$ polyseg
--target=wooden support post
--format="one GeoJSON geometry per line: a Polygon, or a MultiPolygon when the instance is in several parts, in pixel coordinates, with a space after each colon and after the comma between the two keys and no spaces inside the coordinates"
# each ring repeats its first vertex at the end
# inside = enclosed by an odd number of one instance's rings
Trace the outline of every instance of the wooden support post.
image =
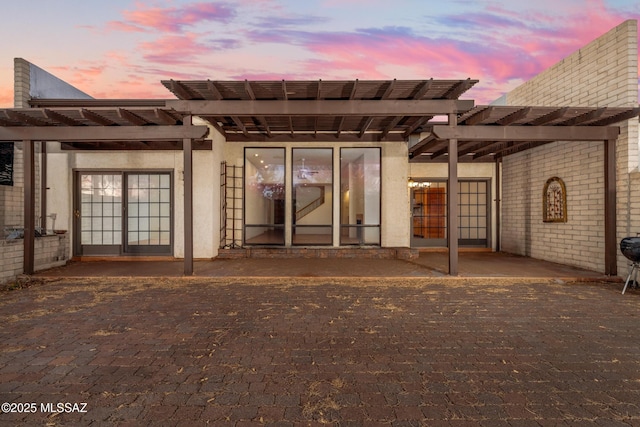
{"type": "Polygon", "coordinates": [[[41,227],[43,233],[46,233],[47,223],[47,145],[46,141],[41,141],[40,144],[41,148],[40,165],[40,174],[41,172],[40,181],[40,204],[41,202],[40,211],[40,222],[39,226],[41,227]]]}
{"type": "MultiPolygon", "coordinates": [[[[192,276],[194,271],[193,264],[193,163],[192,138],[183,138],[184,174],[184,276],[192,276]]],[[[184,126],[191,126],[191,116],[186,116],[183,121],[184,126]]]]}
{"type": "Polygon", "coordinates": [[[501,160],[496,158],[496,171],[495,175],[496,185],[495,184],[496,192],[495,198],[496,202],[496,252],[499,252],[501,249],[501,160]]]}
{"type": "MultiPolygon", "coordinates": [[[[458,152],[457,139],[449,139],[448,146],[448,178],[447,201],[447,237],[449,253],[449,275],[453,276],[458,275],[458,240],[459,236],[458,227],[458,216],[459,212],[458,199],[458,152]]],[[[457,126],[457,118],[456,114],[449,114],[449,126],[457,126]]]]}
{"type": "Polygon", "coordinates": [[[34,143],[30,140],[23,140],[23,158],[24,180],[24,244],[23,267],[24,273],[29,275],[34,273],[35,269],[35,256],[34,252],[35,248],[35,180],[34,143]]]}
{"type": "Polygon", "coordinates": [[[609,139],[604,141],[605,158],[604,165],[605,209],[605,228],[604,232],[605,246],[605,274],[612,276],[617,275],[617,255],[618,251],[617,246],[616,209],[616,139],[609,139]]]}

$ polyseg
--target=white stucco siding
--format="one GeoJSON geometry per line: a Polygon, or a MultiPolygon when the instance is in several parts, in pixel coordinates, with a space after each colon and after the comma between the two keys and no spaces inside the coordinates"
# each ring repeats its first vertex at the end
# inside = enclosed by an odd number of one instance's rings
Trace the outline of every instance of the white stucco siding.
{"type": "Polygon", "coordinates": [[[381,168],[382,190],[382,209],[381,239],[383,247],[410,247],[410,205],[409,194],[407,190],[408,176],[408,145],[403,142],[389,142],[382,145],[382,164],[381,168]]]}
{"type": "MultiPolygon", "coordinates": [[[[47,145],[48,152],[47,157],[47,213],[50,214],[56,213],[55,225],[51,219],[47,219],[48,228],[54,227],[59,230],[67,230],[72,233],[72,225],[73,199],[72,186],[73,180],[70,165],[70,154],[63,152],[52,152],[52,146],[54,149],[59,147],[59,143],[48,142],[47,145]]],[[[71,244],[68,249],[71,250],[71,244]]]]}

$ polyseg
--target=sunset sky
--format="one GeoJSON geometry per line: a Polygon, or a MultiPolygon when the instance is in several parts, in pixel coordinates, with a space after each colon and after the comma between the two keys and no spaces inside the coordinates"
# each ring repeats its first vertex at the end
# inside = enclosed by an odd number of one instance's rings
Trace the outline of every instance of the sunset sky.
{"type": "Polygon", "coordinates": [[[0,107],[13,107],[13,57],[22,57],[97,98],[173,98],[159,82],[163,79],[250,79],[261,80],[284,79],[463,79],[468,77],[481,80],[464,98],[475,98],[478,104],[488,103],[570,54],[625,20],[640,18],[640,0],[505,0],[493,1],[471,0],[248,0],[210,1],[172,0],[142,1],[116,0],[26,0],[2,2],[0,61],[0,107]]]}

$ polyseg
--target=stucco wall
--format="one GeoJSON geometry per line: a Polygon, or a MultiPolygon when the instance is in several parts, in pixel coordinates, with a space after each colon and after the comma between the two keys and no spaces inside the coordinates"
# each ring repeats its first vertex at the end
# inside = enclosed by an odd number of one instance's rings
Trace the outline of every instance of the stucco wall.
{"type": "Polygon", "coordinates": [[[407,192],[408,174],[409,170],[408,163],[408,145],[403,142],[384,143],[382,151],[382,208],[382,234],[381,238],[383,247],[410,247],[410,224],[411,218],[409,193],[407,192]]]}
{"type": "MultiPolygon", "coordinates": [[[[558,142],[506,157],[503,163],[502,249],[506,251],[604,272],[604,143],[570,142],[558,142]],[[542,218],[542,193],[545,182],[554,175],[563,179],[567,188],[568,221],[564,223],[543,223],[542,218]]],[[[628,20],[506,95],[504,99],[507,105],[579,106],[615,106],[634,107],[638,103],[637,21],[628,20]]],[[[621,131],[616,148],[617,227],[619,239],[630,232],[629,223],[640,224],[640,213],[631,211],[631,200],[640,197],[640,192],[633,187],[629,187],[630,173],[638,168],[638,119],[619,123],[621,131]]],[[[626,260],[618,251],[618,273],[626,272],[626,260]]]]}

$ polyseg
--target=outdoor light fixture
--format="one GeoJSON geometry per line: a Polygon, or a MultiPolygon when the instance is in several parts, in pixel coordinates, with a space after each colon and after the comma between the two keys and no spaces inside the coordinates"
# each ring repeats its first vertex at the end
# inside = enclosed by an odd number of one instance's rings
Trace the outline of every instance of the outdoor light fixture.
{"type": "Polygon", "coordinates": [[[415,181],[410,177],[408,181],[408,187],[411,188],[428,188],[431,186],[431,182],[419,181],[415,181]]]}

